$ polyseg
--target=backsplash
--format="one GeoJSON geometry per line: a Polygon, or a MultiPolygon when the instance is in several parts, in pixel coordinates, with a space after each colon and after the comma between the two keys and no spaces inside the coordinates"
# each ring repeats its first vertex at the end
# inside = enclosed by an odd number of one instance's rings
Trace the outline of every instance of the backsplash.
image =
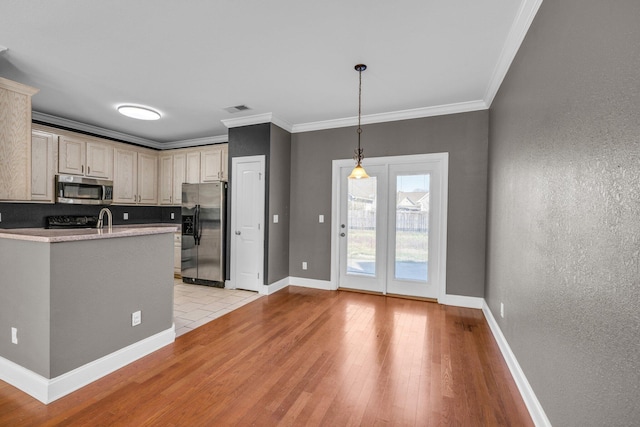
{"type": "MultiPolygon", "coordinates": [[[[97,215],[103,206],[97,206],[62,204],[14,203],[0,203],[0,228],[22,228],[45,227],[45,217],[56,215],[97,215]]],[[[181,207],[140,206],[130,206],[110,205],[109,208],[113,214],[113,225],[156,223],[181,223],[181,207]],[[128,213],[128,220],[123,219],[124,213],[128,213]],[[170,219],[173,212],[174,220],[170,219]]]]}

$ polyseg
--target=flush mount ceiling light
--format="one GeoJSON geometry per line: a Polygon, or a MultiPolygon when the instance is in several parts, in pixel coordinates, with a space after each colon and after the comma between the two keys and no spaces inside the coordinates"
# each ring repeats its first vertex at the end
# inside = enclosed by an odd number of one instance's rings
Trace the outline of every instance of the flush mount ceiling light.
{"type": "Polygon", "coordinates": [[[128,117],[141,120],[157,120],[161,118],[161,114],[158,112],[150,108],[132,105],[123,105],[116,107],[119,113],[128,117]]]}
{"type": "Polygon", "coordinates": [[[362,71],[366,70],[367,66],[363,64],[359,64],[354,67],[359,74],[359,89],[358,126],[357,130],[358,138],[358,142],[357,149],[353,151],[355,152],[354,159],[357,163],[355,167],[351,173],[348,177],[350,179],[359,179],[370,178],[362,166],[361,163],[364,158],[363,151],[361,147],[361,135],[362,131],[361,126],[361,101],[362,71]]]}

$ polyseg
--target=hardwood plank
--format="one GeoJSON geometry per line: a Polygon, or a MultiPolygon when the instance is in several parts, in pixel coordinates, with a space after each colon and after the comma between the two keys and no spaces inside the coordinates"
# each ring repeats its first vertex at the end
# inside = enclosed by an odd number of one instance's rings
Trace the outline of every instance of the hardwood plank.
{"type": "Polygon", "coordinates": [[[178,338],[175,343],[129,365],[49,405],[45,405],[0,381],[0,426],[160,425],[167,426],[250,425],[508,425],[531,426],[531,420],[481,311],[443,306],[428,302],[346,292],[289,287],[277,293],[257,300],[178,338]]]}

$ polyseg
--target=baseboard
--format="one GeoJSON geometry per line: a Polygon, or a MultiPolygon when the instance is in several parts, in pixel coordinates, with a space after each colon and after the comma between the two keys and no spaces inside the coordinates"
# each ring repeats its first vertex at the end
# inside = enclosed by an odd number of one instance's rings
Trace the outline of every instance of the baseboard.
{"type": "Polygon", "coordinates": [[[442,297],[438,298],[438,303],[445,305],[455,306],[467,308],[479,309],[483,309],[484,299],[482,298],[465,296],[446,294],[442,297]]]}
{"type": "Polygon", "coordinates": [[[313,279],[294,277],[289,277],[289,285],[298,286],[316,289],[327,290],[333,290],[332,282],[323,280],[313,279]]]}
{"type": "Polygon", "coordinates": [[[491,330],[493,335],[496,340],[507,365],[525,403],[535,425],[541,427],[551,427],[551,424],[520,366],[516,358],[486,302],[483,300],[482,310],[491,330]]]}
{"type": "Polygon", "coordinates": [[[50,403],[139,359],[175,341],[175,324],[168,329],[103,357],[52,379],[48,379],[0,356],[0,379],[23,391],[45,404],[50,403]]]}
{"type": "Polygon", "coordinates": [[[263,285],[260,290],[259,293],[262,295],[269,295],[274,293],[285,288],[289,285],[289,277],[280,280],[269,285],[263,285]]]}

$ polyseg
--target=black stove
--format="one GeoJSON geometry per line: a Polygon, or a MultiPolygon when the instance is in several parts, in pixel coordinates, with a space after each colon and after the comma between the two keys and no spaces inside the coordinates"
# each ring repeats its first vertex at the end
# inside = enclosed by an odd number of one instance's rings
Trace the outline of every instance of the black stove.
{"type": "Polygon", "coordinates": [[[50,216],[46,217],[46,228],[50,229],[57,228],[96,228],[98,221],[98,216],[78,215],[58,215],[54,216],[50,216]]]}

